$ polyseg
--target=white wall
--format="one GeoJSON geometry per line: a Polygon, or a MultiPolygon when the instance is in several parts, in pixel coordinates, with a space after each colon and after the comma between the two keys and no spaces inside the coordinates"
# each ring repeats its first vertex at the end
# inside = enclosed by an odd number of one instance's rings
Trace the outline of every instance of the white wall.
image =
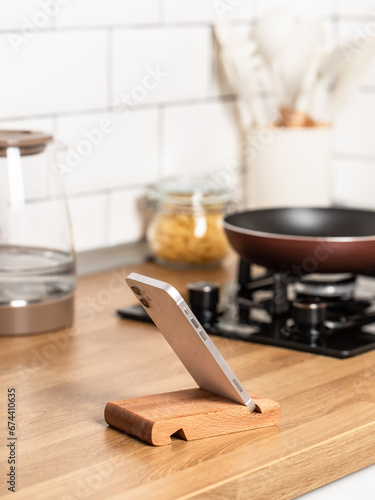
{"type": "MultiPolygon", "coordinates": [[[[358,30],[372,23],[375,3],[365,0],[276,1],[266,0],[137,0],[20,0],[15,2],[0,0],[0,127],[30,128],[54,132],[56,139],[85,154],[63,175],[69,197],[77,250],[84,250],[137,241],[142,238],[144,229],[136,202],[144,187],[162,176],[187,172],[219,172],[230,162],[238,159],[239,140],[235,119],[236,99],[225,84],[219,84],[211,25],[220,20],[219,5],[227,4],[229,8],[224,17],[247,30],[261,13],[276,4],[284,4],[302,15],[316,15],[323,18],[329,43],[336,43],[344,37],[358,35],[358,30]],[[95,143],[88,155],[84,147],[88,134],[95,143]],[[122,100],[122,111],[117,107],[122,100]]],[[[335,166],[334,200],[339,203],[375,208],[375,139],[375,66],[337,121],[334,152],[335,166]]]]}

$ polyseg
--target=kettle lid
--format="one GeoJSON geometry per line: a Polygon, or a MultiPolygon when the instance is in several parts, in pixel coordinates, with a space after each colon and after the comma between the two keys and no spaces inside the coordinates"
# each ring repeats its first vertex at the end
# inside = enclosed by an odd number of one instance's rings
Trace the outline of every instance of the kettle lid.
{"type": "Polygon", "coordinates": [[[53,135],[43,132],[24,130],[0,130],[0,156],[6,156],[6,148],[13,147],[19,148],[22,156],[30,155],[39,153],[43,151],[48,143],[53,140],[53,135]]]}

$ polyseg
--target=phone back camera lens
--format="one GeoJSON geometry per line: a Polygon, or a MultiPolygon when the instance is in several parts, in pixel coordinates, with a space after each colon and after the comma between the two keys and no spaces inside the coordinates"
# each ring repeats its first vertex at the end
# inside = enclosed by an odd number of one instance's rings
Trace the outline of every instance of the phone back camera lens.
{"type": "Polygon", "coordinates": [[[151,307],[150,306],[148,302],[143,298],[141,298],[140,301],[143,306],[147,308],[151,307]]]}
{"type": "Polygon", "coordinates": [[[139,296],[141,295],[141,291],[140,290],[137,286],[133,285],[131,285],[131,289],[135,294],[139,296]]]}

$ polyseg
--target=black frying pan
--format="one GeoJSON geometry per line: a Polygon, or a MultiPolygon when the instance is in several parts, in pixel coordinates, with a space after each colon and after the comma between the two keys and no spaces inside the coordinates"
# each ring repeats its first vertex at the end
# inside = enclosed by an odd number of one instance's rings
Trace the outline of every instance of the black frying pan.
{"type": "Polygon", "coordinates": [[[223,222],[224,228],[230,243],[240,256],[253,263],[278,271],[289,271],[297,273],[360,273],[375,271],[375,211],[328,208],[276,208],[278,209],[258,210],[235,213],[226,217],[223,222]]]}

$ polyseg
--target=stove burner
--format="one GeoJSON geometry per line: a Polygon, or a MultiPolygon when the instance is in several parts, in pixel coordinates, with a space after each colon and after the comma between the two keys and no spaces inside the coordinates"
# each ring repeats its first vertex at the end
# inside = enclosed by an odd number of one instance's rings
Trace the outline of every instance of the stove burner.
{"type": "Polygon", "coordinates": [[[288,273],[274,273],[267,271],[260,277],[255,276],[251,263],[240,260],[237,293],[226,297],[224,310],[236,308],[237,316],[226,321],[226,314],[208,330],[212,334],[259,343],[342,358],[351,357],[375,348],[375,277],[358,278],[354,275],[350,274],[296,276],[288,273]],[[364,286],[363,279],[372,280],[364,286]],[[364,298],[358,294],[365,292],[364,298]]]}
{"type": "MultiPolygon", "coordinates": [[[[218,305],[218,286],[213,283],[201,282],[189,285],[189,301],[194,312],[209,334],[340,358],[351,357],[375,349],[375,275],[357,276],[350,274],[297,276],[290,273],[273,273],[267,269],[260,277],[249,262],[241,260],[239,265],[238,282],[229,284],[218,305]]],[[[133,306],[120,310],[119,314],[123,317],[147,321],[149,317],[139,305],[136,312],[133,306]]]]}
{"type": "Polygon", "coordinates": [[[218,283],[201,281],[199,282],[190,283],[187,285],[188,293],[188,302],[193,312],[204,328],[211,326],[216,323],[219,314],[217,309],[219,298],[219,287],[218,283]]]}
{"type": "Polygon", "coordinates": [[[298,296],[306,296],[333,299],[339,298],[345,300],[353,298],[355,290],[356,276],[349,274],[327,275],[312,274],[312,275],[302,277],[295,285],[295,290],[298,296]]]}
{"type": "Polygon", "coordinates": [[[260,277],[255,276],[251,263],[240,260],[238,279],[239,287],[237,296],[225,299],[226,307],[231,301],[237,304],[238,312],[237,322],[248,325],[247,336],[242,332],[237,335],[233,324],[229,330],[224,323],[220,321],[210,332],[233,338],[239,338],[254,342],[341,358],[345,358],[375,349],[375,296],[375,278],[358,278],[352,274],[295,276],[287,273],[274,273],[267,271],[260,277]],[[262,311],[267,320],[259,319],[262,315],[253,311],[262,311]],[[370,280],[364,287],[363,279],[370,280]],[[260,299],[260,294],[269,294],[260,299]],[[364,298],[358,294],[365,292],[364,298]]]}
{"type": "Polygon", "coordinates": [[[292,303],[292,315],[293,324],[292,322],[291,332],[302,335],[317,336],[324,332],[324,323],[326,318],[327,304],[318,300],[310,302],[308,299],[298,299],[292,303]]]}

